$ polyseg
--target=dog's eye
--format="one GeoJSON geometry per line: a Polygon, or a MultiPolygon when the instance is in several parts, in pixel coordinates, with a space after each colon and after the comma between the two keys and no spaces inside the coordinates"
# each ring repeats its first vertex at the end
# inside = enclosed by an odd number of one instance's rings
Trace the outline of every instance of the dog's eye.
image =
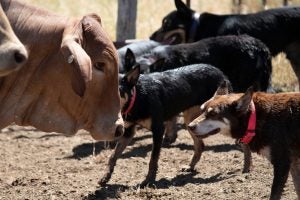
{"type": "Polygon", "coordinates": [[[218,114],[216,110],[210,107],[210,108],[207,109],[206,116],[210,117],[214,117],[215,116],[218,114]]]}
{"type": "Polygon", "coordinates": [[[164,27],[166,27],[170,26],[171,22],[170,20],[164,19],[163,22],[162,22],[164,27]]]}
{"type": "Polygon", "coordinates": [[[94,64],[94,68],[96,68],[98,70],[103,72],[104,70],[105,63],[101,62],[97,62],[94,64]]]}

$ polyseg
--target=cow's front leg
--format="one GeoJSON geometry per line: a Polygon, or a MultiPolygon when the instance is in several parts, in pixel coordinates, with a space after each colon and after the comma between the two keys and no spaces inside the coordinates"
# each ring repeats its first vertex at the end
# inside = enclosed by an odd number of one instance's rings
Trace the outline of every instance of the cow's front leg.
{"type": "Polygon", "coordinates": [[[118,141],[114,151],[110,157],[104,174],[100,181],[98,182],[100,186],[104,186],[110,179],[114,170],[114,168],[116,164],[117,159],[119,158],[124,150],[127,146],[132,140],[132,139],[135,134],[135,125],[133,125],[125,129],[125,132],[123,136],[118,141]]]}
{"type": "Polygon", "coordinates": [[[149,166],[148,173],[145,179],[141,184],[140,186],[143,187],[149,184],[152,184],[155,180],[158,167],[158,162],[160,151],[162,144],[163,137],[164,133],[164,125],[162,120],[160,121],[156,121],[152,120],[152,125],[153,143],[150,161],[149,166]]]}

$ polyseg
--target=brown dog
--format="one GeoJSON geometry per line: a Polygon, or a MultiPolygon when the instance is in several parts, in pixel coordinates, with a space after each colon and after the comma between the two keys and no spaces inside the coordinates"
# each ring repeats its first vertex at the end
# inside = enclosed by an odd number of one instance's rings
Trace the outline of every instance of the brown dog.
{"type": "Polygon", "coordinates": [[[280,198],[290,170],[299,199],[300,197],[300,126],[300,93],[289,93],[269,94],[260,92],[254,93],[252,88],[249,88],[245,94],[228,94],[227,86],[224,82],[218,89],[213,98],[209,100],[201,106],[201,110],[202,114],[187,126],[198,138],[204,138],[213,134],[220,133],[239,140],[244,143],[248,143],[251,150],[267,157],[273,165],[274,169],[274,175],[270,199],[280,199],[280,198]]]}

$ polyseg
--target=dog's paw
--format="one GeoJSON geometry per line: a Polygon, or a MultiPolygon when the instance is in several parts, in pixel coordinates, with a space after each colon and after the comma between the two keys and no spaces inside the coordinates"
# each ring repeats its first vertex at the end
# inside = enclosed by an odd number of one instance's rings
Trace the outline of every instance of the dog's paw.
{"type": "Polygon", "coordinates": [[[251,169],[250,171],[250,167],[245,167],[242,171],[243,175],[245,173],[250,173],[251,169]]]}
{"type": "Polygon", "coordinates": [[[174,138],[164,137],[163,141],[163,145],[166,146],[168,146],[172,144],[176,141],[176,137],[174,138]]]}
{"type": "Polygon", "coordinates": [[[98,181],[98,185],[102,187],[106,186],[106,185],[110,178],[106,176],[103,177],[103,178],[98,181]]]}
{"type": "Polygon", "coordinates": [[[190,167],[190,166],[185,165],[185,167],[184,165],[181,169],[182,172],[196,172],[196,170],[195,169],[190,167]]]}
{"type": "Polygon", "coordinates": [[[145,179],[139,186],[141,187],[139,188],[150,187],[155,187],[155,183],[154,185],[155,181],[156,180],[149,180],[145,179]]]}

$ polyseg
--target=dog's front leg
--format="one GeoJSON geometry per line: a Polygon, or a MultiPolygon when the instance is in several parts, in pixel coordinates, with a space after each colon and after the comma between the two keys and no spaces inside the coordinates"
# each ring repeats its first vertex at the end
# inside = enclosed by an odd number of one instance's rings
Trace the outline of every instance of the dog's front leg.
{"type": "Polygon", "coordinates": [[[249,173],[251,169],[252,163],[252,157],[249,145],[247,144],[241,144],[241,147],[244,154],[244,164],[242,173],[249,173]]]}
{"type": "Polygon", "coordinates": [[[135,134],[135,125],[129,126],[131,127],[126,128],[124,134],[119,140],[112,155],[110,156],[109,161],[106,167],[106,169],[104,175],[98,183],[100,186],[104,186],[110,179],[115,167],[117,159],[119,158],[124,150],[127,146],[132,140],[132,139],[135,134]]]}
{"type": "Polygon", "coordinates": [[[158,167],[158,162],[160,151],[162,144],[163,137],[164,131],[164,125],[162,120],[157,120],[156,118],[156,121],[152,120],[152,124],[151,127],[153,135],[153,143],[151,156],[149,166],[148,173],[145,179],[141,184],[140,186],[143,187],[152,183],[155,181],[157,171],[158,167]]]}
{"type": "Polygon", "coordinates": [[[274,176],[271,190],[271,194],[270,199],[273,200],[279,200],[281,196],[283,189],[287,180],[290,167],[290,162],[287,156],[283,158],[282,156],[275,155],[278,156],[272,162],[272,163],[274,167],[274,176]]]}
{"type": "Polygon", "coordinates": [[[298,158],[294,158],[291,163],[291,173],[293,180],[294,186],[297,193],[298,199],[300,199],[300,159],[298,158]]]}
{"type": "Polygon", "coordinates": [[[185,171],[191,171],[191,172],[195,170],[195,168],[194,170],[196,164],[197,164],[200,159],[205,146],[203,140],[197,137],[188,129],[189,132],[194,142],[194,153],[188,169],[182,169],[185,171]]]}

